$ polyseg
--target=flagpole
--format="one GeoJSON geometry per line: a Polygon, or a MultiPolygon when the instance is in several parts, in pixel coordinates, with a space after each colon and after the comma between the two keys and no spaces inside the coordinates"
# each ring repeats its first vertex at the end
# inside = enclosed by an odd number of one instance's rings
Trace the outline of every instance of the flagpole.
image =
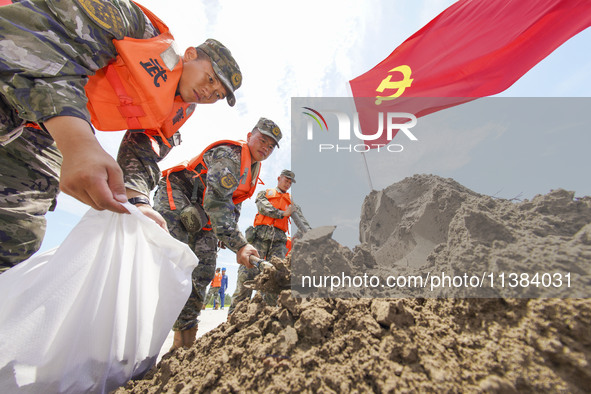
{"type": "MultiPolygon", "coordinates": [[[[374,190],[368,165],[365,155],[365,154],[364,150],[360,153],[362,154],[365,167],[368,181],[370,189],[370,192],[374,190]]],[[[350,113],[356,113],[356,108],[354,103],[352,99],[351,101],[348,102],[349,108],[350,113]]],[[[351,98],[353,98],[352,89],[351,91],[351,86],[348,82],[347,87],[347,89],[351,98]]],[[[358,123],[358,119],[356,116],[357,121],[358,123]]]]}
{"type": "Polygon", "coordinates": [[[365,166],[367,177],[369,183],[370,189],[370,191],[374,191],[373,185],[372,183],[371,176],[369,170],[367,161],[365,156],[365,152],[361,152],[361,154],[362,154],[365,166]]]}

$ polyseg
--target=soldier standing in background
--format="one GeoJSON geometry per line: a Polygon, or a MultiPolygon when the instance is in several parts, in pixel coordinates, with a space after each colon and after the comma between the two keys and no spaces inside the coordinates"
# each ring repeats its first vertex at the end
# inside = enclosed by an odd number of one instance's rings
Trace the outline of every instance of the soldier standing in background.
{"type": "MultiPolygon", "coordinates": [[[[248,232],[253,234],[249,237],[249,241],[256,248],[263,259],[269,260],[274,256],[285,259],[287,252],[287,244],[288,221],[290,217],[294,217],[298,230],[303,234],[311,228],[301,211],[301,208],[291,201],[291,195],[287,192],[295,181],[295,175],[292,171],[285,169],[279,174],[277,187],[265,190],[258,193],[256,200],[258,212],[254,221],[253,228],[249,228],[248,232]]],[[[238,303],[243,300],[251,298],[252,290],[245,287],[244,282],[254,279],[259,272],[256,268],[248,268],[241,265],[238,270],[237,286],[233,295],[229,313],[232,313],[238,303]]],[[[271,305],[275,305],[275,295],[265,294],[266,301],[271,305]]]]}
{"type": "Polygon", "coordinates": [[[165,219],[171,235],[177,239],[189,245],[199,259],[199,263],[192,273],[193,289],[189,298],[173,327],[175,334],[172,350],[182,346],[190,347],[195,340],[197,329],[197,318],[202,308],[207,286],[213,278],[216,265],[218,238],[227,248],[236,253],[238,263],[248,268],[253,267],[249,260],[250,255],[259,256],[258,250],[248,243],[238,228],[238,221],[242,202],[253,195],[256,188],[261,162],[269,157],[282,137],[281,130],[273,121],[261,118],[253,129],[247,136],[247,141],[238,141],[224,140],[213,143],[200,154],[188,162],[163,171],[163,176],[158,185],[154,198],[155,208],[165,219]]]}
{"type": "Polygon", "coordinates": [[[216,268],[215,274],[210,284],[210,287],[204,302],[202,309],[204,310],[213,297],[213,309],[216,310],[219,308],[219,301],[220,303],[219,292],[221,287],[222,275],[220,271],[220,268],[216,268]]]}

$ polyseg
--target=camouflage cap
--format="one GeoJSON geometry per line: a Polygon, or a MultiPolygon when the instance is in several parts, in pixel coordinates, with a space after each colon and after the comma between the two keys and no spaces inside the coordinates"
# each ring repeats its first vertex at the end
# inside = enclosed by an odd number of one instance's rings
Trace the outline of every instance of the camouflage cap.
{"type": "Polygon", "coordinates": [[[282,138],[282,134],[280,128],[272,121],[268,119],[261,117],[256,125],[254,129],[258,129],[261,133],[270,137],[275,140],[277,144],[277,148],[279,148],[279,142],[282,138]]]}
{"type": "Polygon", "coordinates": [[[294,172],[290,171],[291,170],[283,169],[280,175],[283,176],[284,176],[292,180],[292,183],[296,183],[295,176],[294,172]]]}
{"type": "Polygon", "coordinates": [[[227,101],[230,106],[234,106],[236,101],[234,93],[241,85],[242,79],[242,75],[238,65],[231,53],[225,46],[215,39],[208,39],[203,43],[197,47],[202,50],[210,57],[213,69],[217,76],[225,87],[227,91],[227,101]]]}

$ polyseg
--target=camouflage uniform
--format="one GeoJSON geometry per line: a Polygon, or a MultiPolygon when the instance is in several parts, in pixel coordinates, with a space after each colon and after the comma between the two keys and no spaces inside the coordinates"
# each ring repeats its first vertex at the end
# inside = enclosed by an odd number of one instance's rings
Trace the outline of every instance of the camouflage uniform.
{"type": "Polygon", "coordinates": [[[173,327],[174,330],[187,330],[195,325],[204,301],[206,288],[213,278],[215,273],[218,237],[231,251],[236,252],[248,243],[238,228],[241,204],[234,205],[232,195],[238,186],[237,182],[229,189],[222,179],[231,173],[236,179],[240,179],[241,157],[241,147],[233,145],[219,145],[204,153],[203,158],[208,169],[207,176],[196,179],[194,171],[186,170],[170,173],[169,178],[176,210],[171,210],[167,193],[166,177],[160,180],[154,198],[154,209],[160,213],[167,222],[170,233],[177,239],[188,244],[199,258],[199,263],[193,272],[193,290],[186,304],[173,327]],[[180,215],[184,208],[190,205],[194,190],[194,185],[198,186],[195,194],[198,198],[196,204],[202,205],[211,222],[210,231],[206,228],[190,234],[181,221],[180,215]],[[207,186],[204,192],[203,178],[207,186]]]}
{"type": "MultiPolygon", "coordinates": [[[[257,248],[261,257],[266,260],[270,260],[274,256],[281,258],[285,258],[287,251],[287,236],[285,232],[273,226],[265,225],[255,226],[251,244],[257,248]]],[[[277,217],[263,212],[271,206],[275,211],[279,211],[272,206],[264,196],[264,191],[258,194],[256,201],[259,212],[271,217],[277,217]],[[264,204],[265,208],[261,208],[264,204]]],[[[298,215],[306,227],[299,230],[303,233],[311,228],[303,215],[299,206],[292,203],[294,210],[291,216],[298,215]]]]}
{"type": "Polygon", "coordinates": [[[29,256],[39,249],[46,228],[45,213],[54,209],[56,202],[55,198],[59,191],[59,174],[62,158],[53,140],[46,131],[29,128],[24,128],[21,137],[0,149],[0,167],[2,171],[0,175],[0,204],[3,208],[0,212],[0,253],[0,274],[6,270],[22,261],[24,256],[29,256]],[[31,162],[31,152],[38,152],[38,162],[31,162]],[[22,161],[22,165],[13,167],[11,163],[17,160],[22,161]]]}
{"type": "MultiPolygon", "coordinates": [[[[0,161],[2,168],[0,179],[0,273],[32,255],[40,246],[46,228],[45,213],[54,208],[59,188],[59,171],[61,164],[61,155],[48,132],[29,126],[24,122],[36,122],[43,128],[43,122],[55,116],[71,116],[81,118],[90,123],[90,116],[86,107],[87,99],[84,87],[88,77],[105,66],[117,56],[112,40],[127,37],[145,39],[156,37],[159,33],[139,8],[128,0],[31,0],[0,7],[0,44],[3,50],[0,62],[0,161]]],[[[158,135],[151,140],[141,130],[127,131],[122,141],[117,160],[124,173],[125,187],[147,195],[155,188],[160,176],[158,164],[180,140],[179,132],[169,138],[167,145],[158,135]],[[152,148],[155,140],[159,148],[152,148]]],[[[215,73],[226,88],[228,105],[234,106],[235,101],[234,91],[240,87],[242,78],[240,71],[230,52],[217,41],[210,39],[197,47],[209,56],[215,73]]]]}
{"type": "MultiPolygon", "coordinates": [[[[257,250],[262,258],[269,261],[274,255],[280,258],[285,258],[287,251],[287,236],[285,232],[273,226],[265,225],[260,225],[253,228],[248,240],[257,250]]],[[[236,289],[232,297],[232,303],[228,313],[232,313],[238,303],[246,299],[250,299],[253,291],[243,285],[247,280],[253,280],[259,272],[256,268],[248,269],[240,265],[238,273],[236,289]]],[[[269,201],[266,196],[266,190],[258,193],[255,201],[257,206],[258,212],[266,216],[279,219],[283,217],[282,211],[274,207],[269,201]]],[[[300,218],[299,225],[307,226],[298,230],[304,232],[311,228],[303,215],[299,206],[292,203],[294,210],[293,215],[297,214],[300,218]]],[[[264,298],[269,305],[274,305],[276,302],[276,295],[270,294],[265,294],[264,298]]],[[[275,189],[281,193],[279,189],[275,189]]]]}
{"type": "Polygon", "coordinates": [[[237,282],[235,291],[232,296],[232,300],[228,312],[230,315],[234,310],[240,301],[251,299],[252,294],[252,289],[246,288],[244,285],[245,282],[253,280],[259,274],[259,270],[256,268],[251,268],[249,269],[241,265],[238,269],[237,278],[237,282]]]}
{"type": "MultiPolygon", "coordinates": [[[[284,258],[287,252],[286,241],[287,243],[287,236],[285,232],[273,226],[267,225],[254,226],[254,231],[252,243],[257,249],[261,257],[266,260],[270,260],[272,256],[276,256],[280,258],[284,258]]],[[[282,211],[272,205],[269,201],[266,196],[267,191],[265,190],[258,193],[255,201],[259,213],[265,216],[277,219],[283,218],[282,211]]],[[[274,189],[279,193],[283,193],[278,188],[274,189]]]]}
{"type": "Polygon", "coordinates": [[[75,2],[54,0],[50,1],[31,0],[0,7],[0,43],[2,50],[0,61],[0,162],[2,169],[0,181],[0,272],[26,259],[39,248],[46,228],[45,213],[54,208],[58,191],[61,155],[47,131],[25,126],[24,121],[41,123],[54,116],[72,116],[91,121],[86,108],[87,101],[84,89],[88,76],[109,63],[116,55],[112,40],[129,36],[137,38],[151,38],[157,33],[138,7],[127,1],[117,0],[106,2],[89,0],[81,1],[87,12],[75,2]],[[109,19],[109,24],[104,23],[103,18],[109,19]]]}
{"type": "Polygon", "coordinates": [[[220,301],[220,294],[219,296],[220,287],[210,287],[210,288],[203,304],[204,306],[209,304],[209,303],[213,298],[214,305],[214,309],[216,306],[219,307],[220,301]]]}

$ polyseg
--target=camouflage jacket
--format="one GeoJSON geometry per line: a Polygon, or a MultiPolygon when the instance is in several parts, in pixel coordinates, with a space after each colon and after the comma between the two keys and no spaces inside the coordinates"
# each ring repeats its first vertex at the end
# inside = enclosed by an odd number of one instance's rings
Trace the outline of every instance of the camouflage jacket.
{"type": "MultiPolygon", "coordinates": [[[[281,210],[273,206],[266,196],[267,189],[258,193],[255,202],[259,213],[266,216],[279,219],[283,217],[281,210]]],[[[257,226],[255,234],[256,237],[264,240],[282,240],[287,238],[285,233],[276,227],[268,226],[257,226]]],[[[297,226],[299,231],[304,233],[310,229],[310,226],[304,216],[299,206],[292,201],[292,205],[294,210],[291,216],[292,219],[297,215],[298,220],[292,220],[297,226]]],[[[279,189],[275,188],[279,193],[283,193],[279,189]]]]}
{"type": "MultiPolygon", "coordinates": [[[[74,116],[90,122],[90,115],[86,109],[87,100],[84,88],[88,76],[109,63],[117,54],[112,40],[127,37],[150,38],[159,34],[137,6],[128,0],[28,0],[0,8],[0,42],[3,50],[0,59],[0,102],[5,102],[8,107],[0,110],[0,143],[7,140],[23,120],[42,124],[46,120],[55,116],[74,116]]],[[[152,149],[151,141],[142,133],[128,133],[123,139],[118,157],[118,163],[123,169],[126,186],[147,195],[156,185],[160,172],[157,163],[170,151],[157,136],[156,141],[162,146],[158,156],[152,149]]],[[[179,143],[178,133],[169,140],[173,146],[179,143]]]]}
{"type": "MultiPolygon", "coordinates": [[[[170,174],[169,179],[172,188],[180,191],[190,200],[193,195],[193,189],[196,181],[198,189],[197,194],[198,198],[197,203],[202,205],[211,222],[212,228],[217,237],[231,250],[236,252],[248,242],[238,228],[238,222],[241,210],[241,204],[234,204],[232,198],[234,191],[238,188],[238,183],[232,183],[222,182],[223,178],[230,174],[236,179],[240,179],[241,157],[241,146],[229,145],[219,145],[205,152],[203,156],[204,161],[208,168],[207,175],[201,178],[195,178],[195,173],[188,170],[179,171],[170,174]],[[200,180],[204,178],[205,186],[200,180]]],[[[166,179],[162,178],[158,184],[158,188],[166,188],[166,179]]]]}
{"type": "Polygon", "coordinates": [[[153,27],[141,11],[133,3],[123,0],[102,1],[96,0],[67,1],[63,0],[31,0],[0,7],[0,35],[2,50],[0,61],[0,75],[1,91],[7,102],[24,120],[40,123],[54,116],[75,116],[90,122],[90,116],[86,108],[87,100],[84,89],[88,76],[109,63],[117,54],[112,40],[128,36],[136,38],[149,38],[157,35],[153,27]]]}
{"type": "MultiPolygon", "coordinates": [[[[257,195],[255,202],[259,213],[265,216],[271,217],[272,218],[279,219],[283,218],[283,211],[273,206],[266,196],[267,190],[271,190],[269,189],[260,191],[257,195]]],[[[278,193],[283,193],[279,189],[275,188],[278,193]]]]}

